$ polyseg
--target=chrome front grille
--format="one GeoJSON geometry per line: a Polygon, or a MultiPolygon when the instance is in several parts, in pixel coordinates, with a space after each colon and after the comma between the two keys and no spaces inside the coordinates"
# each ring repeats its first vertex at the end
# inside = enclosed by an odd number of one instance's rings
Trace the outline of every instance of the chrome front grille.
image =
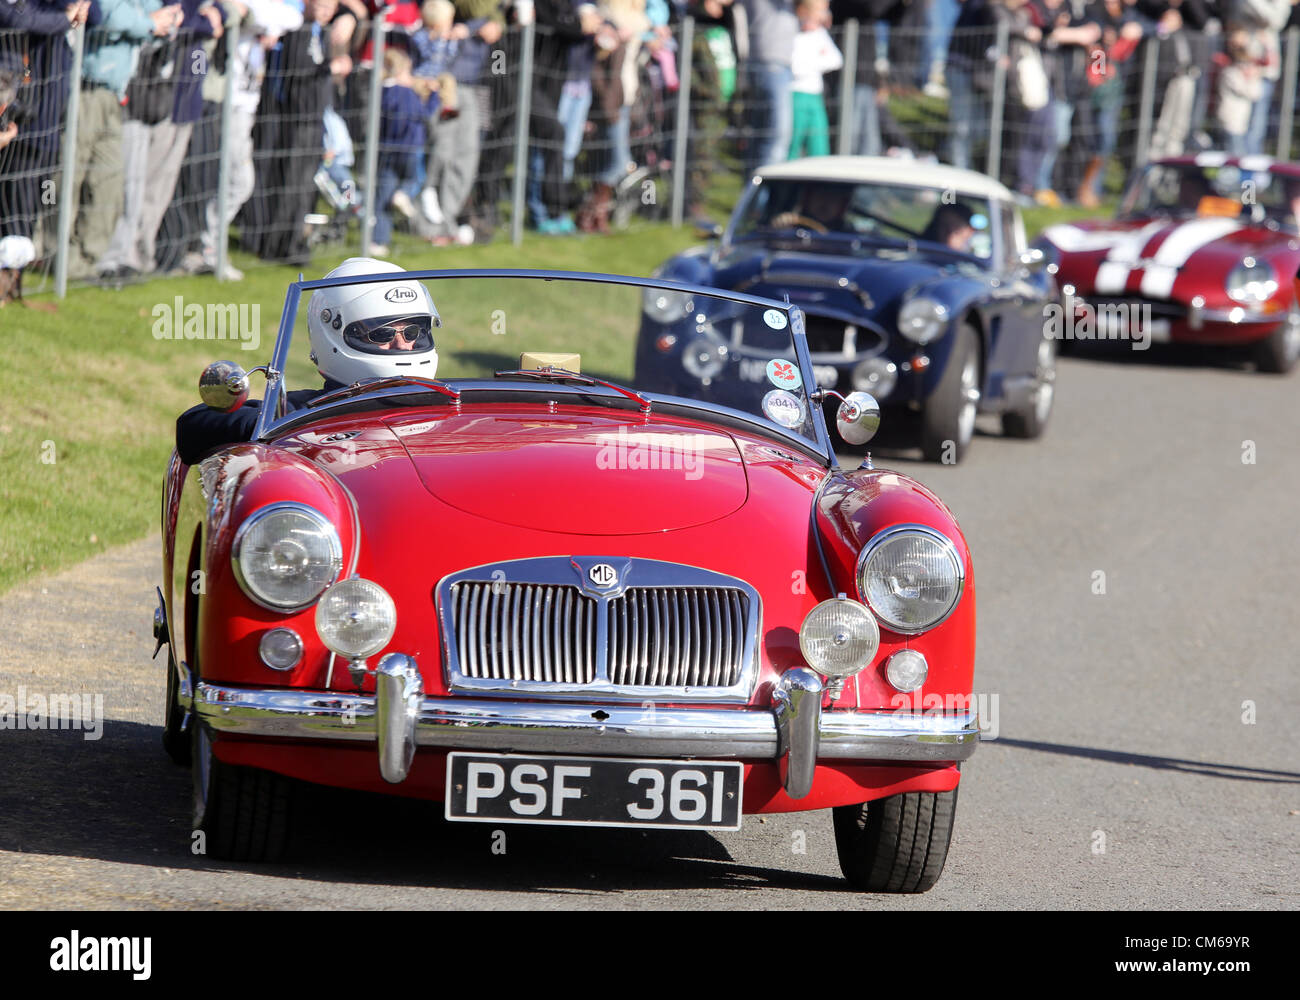
{"type": "Polygon", "coordinates": [[[616,685],[684,687],[732,687],[739,679],[743,664],[746,599],[744,593],[730,588],[703,587],[695,588],[634,588],[608,603],[608,676],[616,685]]]}
{"type": "Polygon", "coordinates": [[[595,680],[596,616],[598,602],[581,594],[575,587],[469,581],[451,587],[457,657],[465,677],[577,684],[589,684],[595,680]]]}
{"type": "Polygon", "coordinates": [[[449,689],[477,693],[510,693],[532,697],[597,696],[614,700],[649,699],[747,701],[756,677],[762,605],[757,591],[742,580],[694,567],[654,560],[592,557],[545,557],[504,562],[455,573],[438,583],[437,600],[449,689]]]}

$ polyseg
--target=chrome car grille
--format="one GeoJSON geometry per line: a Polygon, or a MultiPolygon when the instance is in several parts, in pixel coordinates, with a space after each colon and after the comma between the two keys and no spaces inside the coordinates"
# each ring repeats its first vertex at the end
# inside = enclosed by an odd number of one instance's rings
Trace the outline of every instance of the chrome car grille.
{"type": "Polygon", "coordinates": [[[731,687],[741,674],[746,601],[742,592],[724,588],[635,588],[609,603],[608,616],[609,677],[614,684],[680,687],[731,687]]]}
{"type": "Polygon", "coordinates": [[[761,605],[757,592],[743,581],[697,568],[653,560],[589,557],[549,557],[498,563],[451,575],[438,585],[438,603],[449,689],[477,693],[508,692],[531,697],[592,696],[629,700],[649,698],[747,700],[755,678],[761,605]],[[616,581],[600,587],[587,576],[597,570],[616,581]]]}
{"type": "Polygon", "coordinates": [[[466,677],[587,684],[595,680],[596,613],[597,603],[572,587],[492,582],[462,582],[451,589],[458,661],[466,677]]]}

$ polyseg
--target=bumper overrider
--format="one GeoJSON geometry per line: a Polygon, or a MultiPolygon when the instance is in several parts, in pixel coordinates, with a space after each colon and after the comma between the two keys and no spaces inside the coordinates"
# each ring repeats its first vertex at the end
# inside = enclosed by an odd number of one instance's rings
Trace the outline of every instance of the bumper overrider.
{"type": "Polygon", "coordinates": [[[976,712],[942,713],[822,711],[823,680],[804,667],[788,670],[774,688],[770,709],[725,709],[520,702],[495,698],[425,697],[422,679],[414,658],[391,652],[377,662],[375,696],[319,691],[230,687],[199,682],[193,696],[193,710],[202,722],[216,732],[261,739],[376,742],[381,776],[392,784],[405,781],[417,747],[559,754],[769,760],[779,761],[786,794],[797,799],[810,793],[817,760],[899,763],[956,762],[971,757],[980,739],[976,712]]]}

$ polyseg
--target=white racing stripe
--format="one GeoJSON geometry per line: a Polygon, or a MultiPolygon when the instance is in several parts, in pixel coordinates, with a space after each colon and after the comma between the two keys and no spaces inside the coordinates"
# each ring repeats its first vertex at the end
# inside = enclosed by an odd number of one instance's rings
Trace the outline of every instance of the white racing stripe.
{"type": "Polygon", "coordinates": [[[1169,298],[1180,268],[1187,263],[1191,256],[1208,244],[1239,230],[1242,226],[1236,219],[1226,218],[1194,219],[1181,225],[1165,239],[1156,252],[1153,259],[1154,263],[1147,266],[1141,284],[1141,292],[1144,297],[1163,299],[1169,298]]]}
{"type": "Polygon", "coordinates": [[[1135,231],[1117,236],[1105,261],[1100,264],[1094,282],[1094,291],[1104,294],[1123,294],[1130,273],[1141,257],[1142,250],[1154,235],[1168,224],[1162,221],[1155,221],[1135,231]]]}

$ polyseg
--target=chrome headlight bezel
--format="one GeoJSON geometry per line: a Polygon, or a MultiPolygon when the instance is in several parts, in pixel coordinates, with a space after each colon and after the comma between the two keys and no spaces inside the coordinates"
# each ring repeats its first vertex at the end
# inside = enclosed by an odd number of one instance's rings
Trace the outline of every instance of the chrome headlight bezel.
{"type": "Polygon", "coordinates": [[[1261,305],[1276,295],[1280,287],[1275,269],[1266,261],[1261,261],[1251,257],[1246,257],[1230,271],[1225,283],[1225,290],[1230,299],[1244,305],[1261,305]]]}
{"type": "Polygon", "coordinates": [[[337,580],[342,568],[342,547],[338,532],[332,522],[316,509],[300,502],[277,502],[261,507],[248,516],[237,529],[231,548],[231,562],[234,575],[241,589],[252,602],[263,608],[278,613],[292,613],[311,606],[329,586],[337,580]],[[324,581],[307,596],[302,596],[292,601],[277,600],[258,587],[255,580],[250,578],[243,563],[244,548],[250,531],[268,517],[288,512],[304,517],[325,535],[329,548],[330,557],[324,581]]]}
{"type": "Polygon", "coordinates": [[[906,523],[891,526],[875,534],[862,549],[857,562],[856,579],[860,599],[878,619],[882,627],[894,633],[904,635],[916,635],[939,626],[948,619],[961,602],[965,583],[965,567],[954,543],[947,535],[926,525],[906,523]],[[872,603],[866,575],[872,558],[887,545],[906,535],[920,536],[938,544],[952,566],[954,583],[952,598],[941,614],[921,624],[906,624],[888,616],[872,603]]]}
{"type": "Polygon", "coordinates": [[[900,335],[912,342],[922,346],[933,341],[943,333],[950,320],[949,310],[945,305],[925,295],[915,295],[904,301],[899,310],[897,324],[900,335]]]}

